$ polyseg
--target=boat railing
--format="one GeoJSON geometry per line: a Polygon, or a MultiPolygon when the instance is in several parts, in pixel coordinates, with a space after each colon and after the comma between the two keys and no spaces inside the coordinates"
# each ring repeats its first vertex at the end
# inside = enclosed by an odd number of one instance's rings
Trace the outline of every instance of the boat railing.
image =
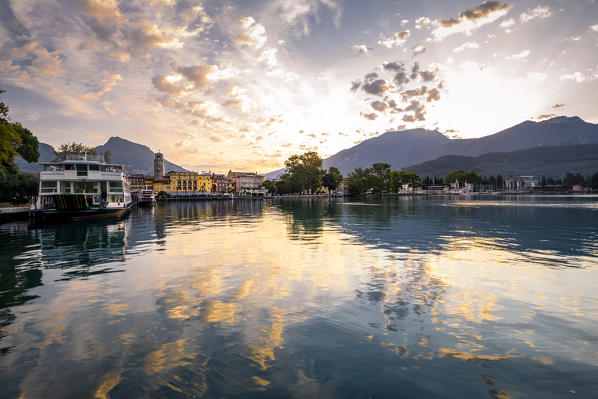
{"type": "Polygon", "coordinates": [[[104,154],[98,154],[78,153],[68,153],[63,155],[63,159],[67,161],[93,161],[103,163],[105,162],[104,158],[104,154]]]}

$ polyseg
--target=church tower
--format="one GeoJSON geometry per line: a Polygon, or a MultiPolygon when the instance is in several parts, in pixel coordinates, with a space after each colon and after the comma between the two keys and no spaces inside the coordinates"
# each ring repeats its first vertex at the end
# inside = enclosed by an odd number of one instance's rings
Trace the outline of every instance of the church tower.
{"type": "Polygon", "coordinates": [[[157,152],[156,154],[155,152],[154,167],[154,178],[158,179],[164,177],[165,172],[164,171],[164,160],[163,155],[161,152],[157,152]]]}

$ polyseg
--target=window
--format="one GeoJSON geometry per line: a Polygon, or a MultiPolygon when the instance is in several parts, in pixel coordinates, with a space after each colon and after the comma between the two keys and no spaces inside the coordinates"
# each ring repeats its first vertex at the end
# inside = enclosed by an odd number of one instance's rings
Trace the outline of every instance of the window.
{"type": "Polygon", "coordinates": [[[90,164],[89,166],[89,170],[92,171],[99,171],[99,169],[100,165],[94,164],[90,164]]]}
{"type": "Polygon", "coordinates": [[[122,191],[122,182],[109,182],[109,191],[112,192],[118,192],[122,191]]]}
{"type": "Polygon", "coordinates": [[[73,170],[75,169],[75,165],[71,164],[65,164],[64,166],[64,170],[73,170]]]}
{"type": "Polygon", "coordinates": [[[68,182],[62,181],[61,183],[60,181],[61,191],[61,192],[66,193],[70,193],[71,191],[70,186],[70,182],[68,182]]]}
{"type": "Polygon", "coordinates": [[[42,181],[41,184],[41,193],[52,193],[57,191],[57,181],[42,181]]]}
{"type": "Polygon", "coordinates": [[[97,193],[97,183],[95,182],[74,182],[73,185],[73,192],[76,193],[86,193],[88,194],[93,193],[97,193]]]}
{"type": "Polygon", "coordinates": [[[76,164],[77,176],[87,176],[87,165],[85,164],[76,164]]]}

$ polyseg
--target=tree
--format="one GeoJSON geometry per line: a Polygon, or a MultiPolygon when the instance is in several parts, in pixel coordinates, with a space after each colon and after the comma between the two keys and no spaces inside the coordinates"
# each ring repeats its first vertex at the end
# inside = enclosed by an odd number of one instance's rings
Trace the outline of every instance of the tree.
{"type": "Polygon", "coordinates": [[[301,155],[293,155],[285,161],[285,166],[288,170],[288,175],[287,179],[291,179],[293,183],[293,189],[298,189],[298,191],[292,191],[295,192],[301,192],[305,190],[311,193],[315,193],[322,185],[322,176],[326,173],[322,168],[322,160],[316,152],[307,152],[301,155]]]}
{"type": "Polygon", "coordinates": [[[62,144],[58,147],[57,154],[63,156],[70,153],[77,154],[89,153],[90,154],[95,154],[95,150],[93,147],[85,145],[82,143],[78,143],[72,142],[74,143],[68,143],[62,144]]]}
{"type": "Polygon", "coordinates": [[[263,183],[264,188],[270,193],[276,194],[277,192],[276,182],[267,180],[263,183]]]}
{"type": "Polygon", "coordinates": [[[347,189],[350,195],[354,195],[363,193],[369,189],[368,185],[368,181],[369,171],[361,168],[357,168],[349,174],[347,181],[347,189]]]}
{"type": "MultiPolygon", "coordinates": [[[[38,144],[38,140],[30,131],[17,122],[13,123],[8,120],[9,107],[0,101],[0,167],[8,167],[13,164],[15,156],[20,155],[28,162],[35,162],[39,159],[38,144]]],[[[6,91],[0,89],[0,95],[6,91]]]]}
{"type": "Polygon", "coordinates": [[[341,173],[338,169],[334,167],[330,167],[328,171],[322,178],[322,185],[330,190],[336,190],[343,178],[341,173]]]}
{"type": "Polygon", "coordinates": [[[369,179],[370,185],[374,193],[386,192],[390,190],[391,184],[391,174],[390,165],[386,163],[374,163],[371,168],[368,168],[369,174],[369,179]]]}

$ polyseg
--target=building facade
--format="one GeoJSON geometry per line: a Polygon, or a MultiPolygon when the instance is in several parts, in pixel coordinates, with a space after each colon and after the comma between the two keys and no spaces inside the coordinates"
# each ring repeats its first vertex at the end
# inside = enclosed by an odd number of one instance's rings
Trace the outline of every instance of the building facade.
{"type": "Polygon", "coordinates": [[[234,184],[235,189],[235,193],[250,193],[250,194],[264,192],[263,188],[264,176],[256,173],[248,172],[237,172],[229,171],[227,176],[230,181],[234,184]]]}
{"type": "Polygon", "coordinates": [[[233,182],[228,179],[227,175],[221,174],[212,174],[212,193],[217,194],[225,194],[234,191],[235,186],[233,182]]]}
{"type": "Polygon", "coordinates": [[[201,195],[210,194],[212,191],[212,175],[208,173],[188,172],[169,172],[168,176],[170,180],[170,193],[174,195],[181,195],[185,194],[194,195],[201,195]]]}
{"type": "Polygon", "coordinates": [[[157,152],[156,154],[155,152],[154,167],[154,178],[156,179],[163,178],[165,175],[165,171],[164,158],[162,153],[161,152],[157,152]]]}
{"type": "Polygon", "coordinates": [[[132,193],[134,191],[140,191],[145,189],[145,176],[141,174],[131,174],[133,175],[129,175],[129,179],[132,193]]]}

